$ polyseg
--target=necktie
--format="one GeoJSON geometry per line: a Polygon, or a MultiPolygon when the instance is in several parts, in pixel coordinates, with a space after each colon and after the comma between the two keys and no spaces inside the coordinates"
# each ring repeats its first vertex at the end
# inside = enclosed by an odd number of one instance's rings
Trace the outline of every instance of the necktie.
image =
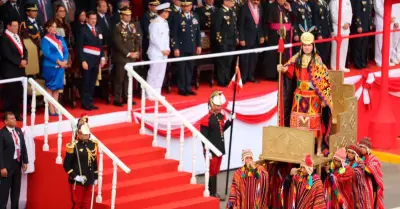
{"type": "Polygon", "coordinates": [[[94,27],[92,27],[91,30],[93,35],[96,37],[96,32],[94,27]]]}
{"type": "Polygon", "coordinates": [[[17,154],[17,162],[20,162],[20,149],[18,139],[18,137],[15,131],[16,130],[12,130],[13,139],[14,139],[16,147],[15,145],[15,151],[17,154]]]}
{"type": "Polygon", "coordinates": [[[128,23],[127,25],[128,31],[131,33],[132,32],[130,27],[128,23]]]}
{"type": "Polygon", "coordinates": [[[14,4],[14,7],[19,15],[21,15],[19,13],[19,9],[17,5],[18,4],[14,4]]]}
{"type": "Polygon", "coordinates": [[[106,16],[104,14],[103,18],[107,27],[108,29],[109,27],[109,26],[106,16]]]}

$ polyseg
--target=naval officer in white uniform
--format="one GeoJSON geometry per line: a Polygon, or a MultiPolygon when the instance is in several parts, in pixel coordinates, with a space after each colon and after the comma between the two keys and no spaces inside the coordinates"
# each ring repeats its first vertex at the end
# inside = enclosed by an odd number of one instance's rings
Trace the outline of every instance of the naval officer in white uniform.
{"type": "MultiPolygon", "coordinates": [[[[391,44],[391,56],[390,61],[395,64],[399,64],[400,62],[400,32],[392,32],[391,37],[392,37],[391,44]]],[[[391,28],[397,30],[395,29],[400,29],[400,3],[397,3],[392,5],[392,15],[394,18],[394,20],[391,28]]]]}
{"type": "MultiPolygon", "coordinates": [[[[340,50],[340,62],[337,68],[336,63],[336,58],[337,42],[332,40],[331,61],[331,68],[335,70],[337,69],[341,70],[345,72],[351,71],[345,67],[348,49],[349,39],[342,39],[340,50]]],[[[353,16],[351,3],[350,0],[343,0],[342,2],[341,35],[344,36],[348,36],[350,33],[350,25],[352,21],[352,16],[353,16]]],[[[331,0],[329,4],[330,9],[332,18],[333,32],[332,36],[336,36],[338,32],[339,12],[339,0],[331,0]]]]}
{"type": "MultiPolygon", "coordinates": [[[[376,31],[383,31],[383,25],[384,5],[384,0],[376,0],[374,1],[375,19],[376,31]]],[[[383,34],[377,34],[375,37],[375,61],[378,67],[382,67],[382,42],[383,34]]],[[[392,24],[390,25],[393,25],[395,18],[393,18],[393,11],[392,14],[392,24]]],[[[389,61],[389,66],[394,66],[394,63],[393,63],[389,61]]],[[[390,54],[389,59],[391,56],[391,51],[390,54]]],[[[393,27],[394,26],[390,27],[393,28],[393,27]]]]}
{"type": "MultiPolygon", "coordinates": [[[[170,53],[170,41],[168,21],[167,21],[170,11],[170,3],[164,3],[157,6],[157,11],[158,15],[155,19],[151,20],[149,27],[149,47],[147,53],[150,61],[158,60],[167,59],[170,53]]],[[[147,81],[149,85],[153,87],[158,94],[162,94],[161,93],[163,82],[165,76],[167,63],[161,63],[151,64],[148,73],[147,77],[147,81]]],[[[150,100],[154,100],[156,98],[154,96],[148,93],[146,97],[150,100]]]]}

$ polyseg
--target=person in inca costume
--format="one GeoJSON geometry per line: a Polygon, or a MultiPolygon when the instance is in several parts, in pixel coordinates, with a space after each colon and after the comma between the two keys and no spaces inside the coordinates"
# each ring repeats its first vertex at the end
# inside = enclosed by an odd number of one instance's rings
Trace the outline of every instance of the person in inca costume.
{"type": "Polygon", "coordinates": [[[313,161],[310,155],[306,155],[304,159],[299,168],[292,168],[291,173],[291,178],[286,179],[286,181],[290,181],[290,189],[285,202],[283,202],[283,208],[288,209],[326,209],[326,203],[324,197],[323,183],[320,178],[317,174],[313,174],[314,169],[313,166],[313,161]]]}
{"type": "Polygon", "coordinates": [[[237,169],[234,174],[230,191],[230,195],[227,204],[226,209],[268,209],[268,195],[267,197],[268,189],[268,174],[263,166],[255,164],[253,160],[253,154],[251,150],[242,150],[242,160],[244,164],[241,168],[237,169]]]}
{"type": "Polygon", "coordinates": [[[384,209],[384,191],[383,176],[381,168],[381,163],[378,158],[374,156],[371,152],[371,140],[365,136],[359,143],[361,154],[365,164],[366,179],[367,183],[368,201],[369,199],[373,209],[384,209]]]}
{"type": "MultiPolygon", "coordinates": [[[[226,105],[226,99],[221,91],[213,91],[211,95],[208,103],[209,107],[209,113],[201,119],[200,131],[217,149],[221,151],[224,156],[225,152],[225,148],[224,131],[230,127],[234,118],[235,118],[235,114],[232,115],[230,120],[228,120],[221,110],[224,105],[226,105]]],[[[222,160],[222,156],[218,157],[213,152],[210,160],[209,185],[210,195],[216,197],[220,197],[217,194],[217,176],[220,171],[220,168],[222,160]]],[[[205,148],[204,150],[204,154],[207,154],[205,148]]]]}
{"type": "MultiPolygon", "coordinates": [[[[328,74],[328,70],[321,58],[316,52],[314,41],[314,35],[309,32],[304,32],[301,36],[301,50],[288,60],[286,64],[277,66],[277,70],[285,75],[283,82],[279,88],[282,93],[278,98],[281,110],[279,115],[279,119],[284,121],[284,125],[299,129],[312,131],[317,139],[317,155],[322,157],[322,145],[324,140],[326,146],[328,146],[328,142],[331,129],[332,119],[331,114],[332,106],[331,83],[328,74]]],[[[326,155],[329,153],[323,153],[326,155]]]]}

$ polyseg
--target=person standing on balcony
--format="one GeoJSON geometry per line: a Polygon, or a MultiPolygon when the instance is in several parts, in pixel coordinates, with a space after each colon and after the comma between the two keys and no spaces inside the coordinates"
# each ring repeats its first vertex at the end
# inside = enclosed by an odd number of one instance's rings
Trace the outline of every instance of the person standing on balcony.
{"type": "MultiPolygon", "coordinates": [[[[328,0],[312,0],[311,2],[312,18],[314,23],[317,28],[317,39],[319,40],[323,39],[330,38],[333,31],[332,28],[332,23],[331,14],[329,10],[328,0]]],[[[325,43],[320,43],[316,44],[317,49],[318,53],[321,57],[324,64],[328,66],[329,66],[330,60],[330,49],[331,43],[329,42],[323,42],[325,43]]]]}
{"type": "MultiPolygon", "coordinates": [[[[225,116],[222,111],[222,108],[227,102],[225,97],[221,91],[213,91],[208,102],[209,114],[205,116],[201,119],[200,130],[201,134],[205,136],[224,156],[225,152],[225,148],[224,131],[228,129],[232,124],[232,120],[235,119],[235,114],[232,115],[230,120],[227,120],[225,116]]],[[[209,187],[210,195],[216,197],[220,197],[217,193],[217,176],[220,171],[221,161],[222,163],[222,156],[218,157],[213,153],[211,153],[210,162],[210,170],[209,187]]],[[[208,154],[207,153],[204,147],[204,155],[208,154]]]]}
{"type": "MultiPolygon", "coordinates": [[[[163,60],[167,59],[170,53],[170,31],[167,20],[170,14],[170,7],[169,3],[164,3],[156,7],[158,15],[155,19],[151,20],[149,27],[149,46],[147,52],[148,57],[151,61],[156,60],[163,60]]],[[[151,64],[148,73],[147,77],[147,81],[151,87],[153,87],[157,94],[161,94],[162,90],[162,87],[166,71],[167,63],[166,62],[162,63],[157,63],[151,64]]],[[[147,98],[151,100],[156,100],[153,94],[148,93],[147,98]]]]}
{"type": "MultiPolygon", "coordinates": [[[[383,31],[383,25],[384,25],[383,21],[384,11],[384,0],[375,0],[374,3],[375,19],[376,31],[379,32],[383,31]]],[[[375,61],[377,66],[380,67],[382,66],[382,47],[383,41],[382,43],[383,34],[377,34],[375,37],[375,61]]],[[[388,60],[389,64],[389,66],[394,66],[394,62],[393,64],[390,60],[388,60]]],[[[395,23],[395,19],[396,18],[392,17],[391,24],[395,23]]],[[[389,58],[391,57],[390,55],[389,58]]]]}
{"type": "Polygon", "coordinates": [[[90,135],[91,133],[88,125],[85,121],[85,119],[81,119],[79,123],[76,136],[76,140],[66,145],[66,153],[63,165],[65,171],[68,175],[68,181],[70,185],[72,201],[73,205],[73,209],[90,209],[91,204],[92,192],[93,188],[97,183],[98,176],[97,155],[98,145],[97,141],[90,139],[90,135]]]}
{"type": "Polygon", "coordinates": [[[127,72],[124,67],[127,63],[131,62],[135,62],[139,57],[139,52],[140,36],[136,31],[133,23],[131,23],[131,11],[128,6],[120,9],[120,21],[115,27],[112,35],[113,41],[113,54],[112,58],[115,66],[114,74],[114,100],[113,104],[116,106],[123,106],[123,103],[121,101],[121,97],[127,98],[127,94],[128,82],[127,72]]]}
{"type": "Polygon", "coordinates": [[[143,34],[143,41],[142,56],[144,61],[148,61],[149,59],[148,54],[147,56],[147,51],[149,47],[150,34],[149,33],[149,27],[152,20],[157,18],[158,17],[157,12],[157,6],[161,4],[160,3],[158,0],[150,0],[150,2],[148,4],[148,10],[143,16],[140,20],[140,24],[142,28],[143,34]]]}
{"type": "MultiPolygon", "coordinates": [[[[372,18],[373,0],[353,0],[352,5],[354,13],[353,23],[351,29],[351,34],[357,34],[366,33],[371,31],[372,22],[372,18]]],[[[369,37],[358,37],[350,40],[353,52],[354,63],[354,67],[357,69],[367,68],[367,55],[368,43],[369,37]]]]}
{"type": "MultiPolygon", "coordinates": [[[[391,62],[393,62],[395,64],[399,64],[400,62],[400,32],[392,32],[391,51],[391,62]]],[[[396,30],[400,29],[400,3],[398,3],[392,5],[392,13],[394,17],[395,18],[391,28],[395,30],[396,30]]]]}
{"type": "Polygon", "coordinates": [[[103,38],[102,31],[96,26],[97,18],[96,13],[89,11],[87,14],[87,19],[86,24],[81,27],[77,42],[76,43],[76,48],[78,49],[79,59],[81,63],[82,72],[83,76],[82,101],[81,105],[82,109],[89,110],[96,110],[99,108],[93,104],[93,97],[96,81],[98,77],[98,73],[100,68],[101,68],[106,64],[106,60],[104,56],[103,42],[103,38]]]}
{"type": "Polygon", "coordinates": [[[0,169],[1,173],[0,180],[0,209],[6,209],[8,200],[10,195],[11,203],[11,209],[18,209],[20,193],[22,171],[26,172],[27,168],[28,160],[27,149],[25,143],[24,135],[21,129],[16,127],[16,120],[15,115],[11,112],[6,112],[3,116],[3,120],[6,126],[1,129],[0,134],[0,169]]]}
{"type": "Polygon", "coordinates": [[[244,164],[241,168],[237,169],[234,174],[231,186],[229,199],[227,203],[227,209],[252,209],[257,208],[264,209],[268,208],[268,195],[269,177],[266,171],[263,166],[256,165],[253,160],[253,153],[250,149],[248,150],[242,150],[242,161],[244,164]]]}
{"type": "MultiPolygon", "coordinates": [[[[345,67],[346,63],[348,48],[349,39],[347,38],[342,40],[340,48],[340,63],[338,64],[336,63],[337,51],[337,42],[332,40],[331,61],[331,68],[335,70],[338,69],[345,72],[350,72],[350,70],[345,67]]],[[[350,33],[350,25],[352,21],[353,12],[352,11],[352,6],[350,0],[342,0],[342,8],[341,23],[340,28],[341,26],[341,36],[348,36],[350,33]]],[[[338,36],[339,11],[339,0],[331,0],[329,5],[331,13],[333,25],[333,32],[332,36],[338,36]]]]}
{"type": "MultiPolygon", "coordinates": [[[[300,37],[304,32],[308,31],[314,34],[314,35],[319,36],[317,25],[313,21],[312,13],[311,8],[309,1],[310,0],[299,0],[292,3],[293,13],[293,19],[294,17],[293,24],[293,40],[296,44],[296,42],[300,42],[300,37]]],[[[293,48],[293,53],[297,53],[300,49],[298,46],[293,48]]]]}

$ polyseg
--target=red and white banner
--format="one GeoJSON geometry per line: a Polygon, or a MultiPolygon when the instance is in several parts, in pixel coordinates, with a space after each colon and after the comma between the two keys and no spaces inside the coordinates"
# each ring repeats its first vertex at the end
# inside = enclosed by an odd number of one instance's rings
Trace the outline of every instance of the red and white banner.
{"type": "MultiPolygon", "coordinates": [[[[235,108],[236,115],[236,119],[248,124],[256,124],[266,122],[272,119],[275,115],[277,111],[277,91],[273,91],[263,95],[257,96],[249,99],[237,100],[235,108]]],[[[369,89],[373,87],[380,88],[381,78],[380,71],[375,73],[368,73],[360,75],[346,77],[344,83],[355,85],[356,89],[356,95],[360,102],[369,107],[372,102],[369,93],[369,89]]],[[[158,134],[162,136],[166,136],[169,117],[171,117],[171,134],[172,138],[179,138],[181,124],[179,118],[171,114],[170,116],[165,112],[165,108],[160,108],[160,110],[157,117],[156,116],[151,107],[151,111],[146,110],[145,119],[145,127],[150,130],[153,130],[154,124],[157,118],[158,127],[158,134]]],[[[199,129],[200,121],[208,112],[208,107],[206,103],[188,107],[178,110],[181,115],[197,128],[199,129]]],[[[400,70],[391,70],[389,74],[389,93],[394,96],[400,97],[400,70]]],[[[135,119],[139,123],[142,119],[139,109],[138,111],[133,113],[135,119]]],[[[230,111],[232,107],[232,102],[229,102],[227,106],[223,111],[230,116],[230,111]]],[[[185,137],[190,137],[191,135],[189,130],[185,129],[185,137]]]]}

